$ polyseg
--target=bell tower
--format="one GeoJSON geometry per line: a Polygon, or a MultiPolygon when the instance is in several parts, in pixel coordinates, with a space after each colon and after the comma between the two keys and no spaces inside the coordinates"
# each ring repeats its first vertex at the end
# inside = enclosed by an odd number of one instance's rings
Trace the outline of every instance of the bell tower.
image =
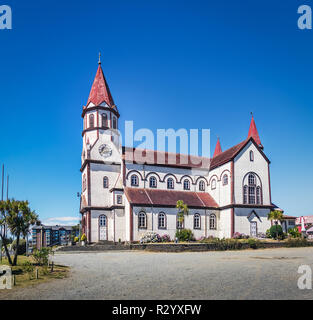
{"type": "Polygon", "coordinates": [[[115,104],[101,66],[100,53],[99,55],[98,68],[93,82],[87,102],[82,111],[83,125],[83,129],[82,133],[83,143],[81,158],[82,189],[81,196],[81,203],[82,223],[83,231],[86,235],[89,242],[94,242],[99,240],[92,236],[91,228],[95,228],[100,215],[105,215],[107,220],[101,218],[103,223],[110,223],[110,209],[114,203],[113,195],[111,191],[117,180],[120,174],[120,164],[121,160],[120,149],[120,138],[118,128],[118,120],[120,116],[117,108],[115,104]]]}

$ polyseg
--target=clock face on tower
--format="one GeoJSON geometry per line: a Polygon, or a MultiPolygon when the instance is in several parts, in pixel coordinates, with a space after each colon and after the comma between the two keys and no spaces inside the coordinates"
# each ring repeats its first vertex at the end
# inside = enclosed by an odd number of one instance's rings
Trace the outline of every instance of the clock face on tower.
{"type": "Polygon", "coordinates": [[[104,158],[108,157],[112,155],[112,150],[108,145],[104,144],[102,144],[99,148],[99,154],[104,157],[106,157],[104,158]]]}

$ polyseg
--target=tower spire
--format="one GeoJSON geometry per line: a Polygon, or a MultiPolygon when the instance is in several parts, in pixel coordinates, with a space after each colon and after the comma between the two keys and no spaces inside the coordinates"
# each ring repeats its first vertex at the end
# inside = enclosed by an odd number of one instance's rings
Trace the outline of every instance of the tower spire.
{"type": "Polygon", "coordinates": [[[253,114],[251,111],[251,121],[248,134],[248,138],[252,137],[257,144],[262,150],[263,148],[256,126],[253,116],[253,114]]]}
{"type": "Polygon", "coordinates": [[[217,142],[214,153],[213,158],[222,153],[222,151],[219,136],[217,142]]]}
{"type": "Polygon", "coordinates": [[[91,89],[87,103],[87,107],[90,102],[91,102],[96,106],[101,104],[104,102],[110,107],[115,107],[113,99],[111,95],[109,87],[104,76],[103,71],[101,65],[101,53],[99,53],[98,69],[91,89]]]}

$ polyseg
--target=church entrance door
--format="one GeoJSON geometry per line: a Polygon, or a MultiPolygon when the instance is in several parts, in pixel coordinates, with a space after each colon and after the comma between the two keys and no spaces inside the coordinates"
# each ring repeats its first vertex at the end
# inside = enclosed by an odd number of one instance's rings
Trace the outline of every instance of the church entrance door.
{"type": "Polygon", "coordinates": [[[250,224],[250,233],[251,237],[257,237],[257,222],[255,221],[251,221],[250,224]]]}
{"type": "Polygon", "coordinates": [[[107,220],[105,215],[101,215],[100,217],[99,215],[99,241],[103,241],[107,240],[107,220]]]}

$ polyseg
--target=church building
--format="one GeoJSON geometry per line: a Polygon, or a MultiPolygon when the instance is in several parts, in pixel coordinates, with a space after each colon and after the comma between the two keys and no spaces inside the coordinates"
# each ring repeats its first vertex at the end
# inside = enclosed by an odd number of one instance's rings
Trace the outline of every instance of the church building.
{"type": "Polygon", "coordinates": [[[120,146],[118,127],[120,114],[111,94],[99,60],[99,65],[86,106],[82,109],[83,127],[82,135],[83,143],[81,159],[82,188],[81,203],[82,227],[89,243],[104,241],[139,241],[141,236],[148,231],[156,232],[161,236],[167,234],[174,240],[177,228],[190,228],[196,238],[212,236],[222,238],[230,238],[237,232],[256,237],[271,227],[271,223],[266,216],[274,206],[271,199],[270,162],[264,151],[253,116],[252,116],[247,138],[227,150],[222,151],[219,138],[212,159],[202,158],[207,166],[196,165],[192,155],[183,155],[187,161],[180,161],[182,155],[152,150],[143,150],[147,159],[144,163],[131,160],[135,149],[120,146]],[[189,214],[182,223],[178,222],[176,204],[179,199],[188,205],[189,214]],[[162,158],[163,162],[157,161],[162,158]]]}

